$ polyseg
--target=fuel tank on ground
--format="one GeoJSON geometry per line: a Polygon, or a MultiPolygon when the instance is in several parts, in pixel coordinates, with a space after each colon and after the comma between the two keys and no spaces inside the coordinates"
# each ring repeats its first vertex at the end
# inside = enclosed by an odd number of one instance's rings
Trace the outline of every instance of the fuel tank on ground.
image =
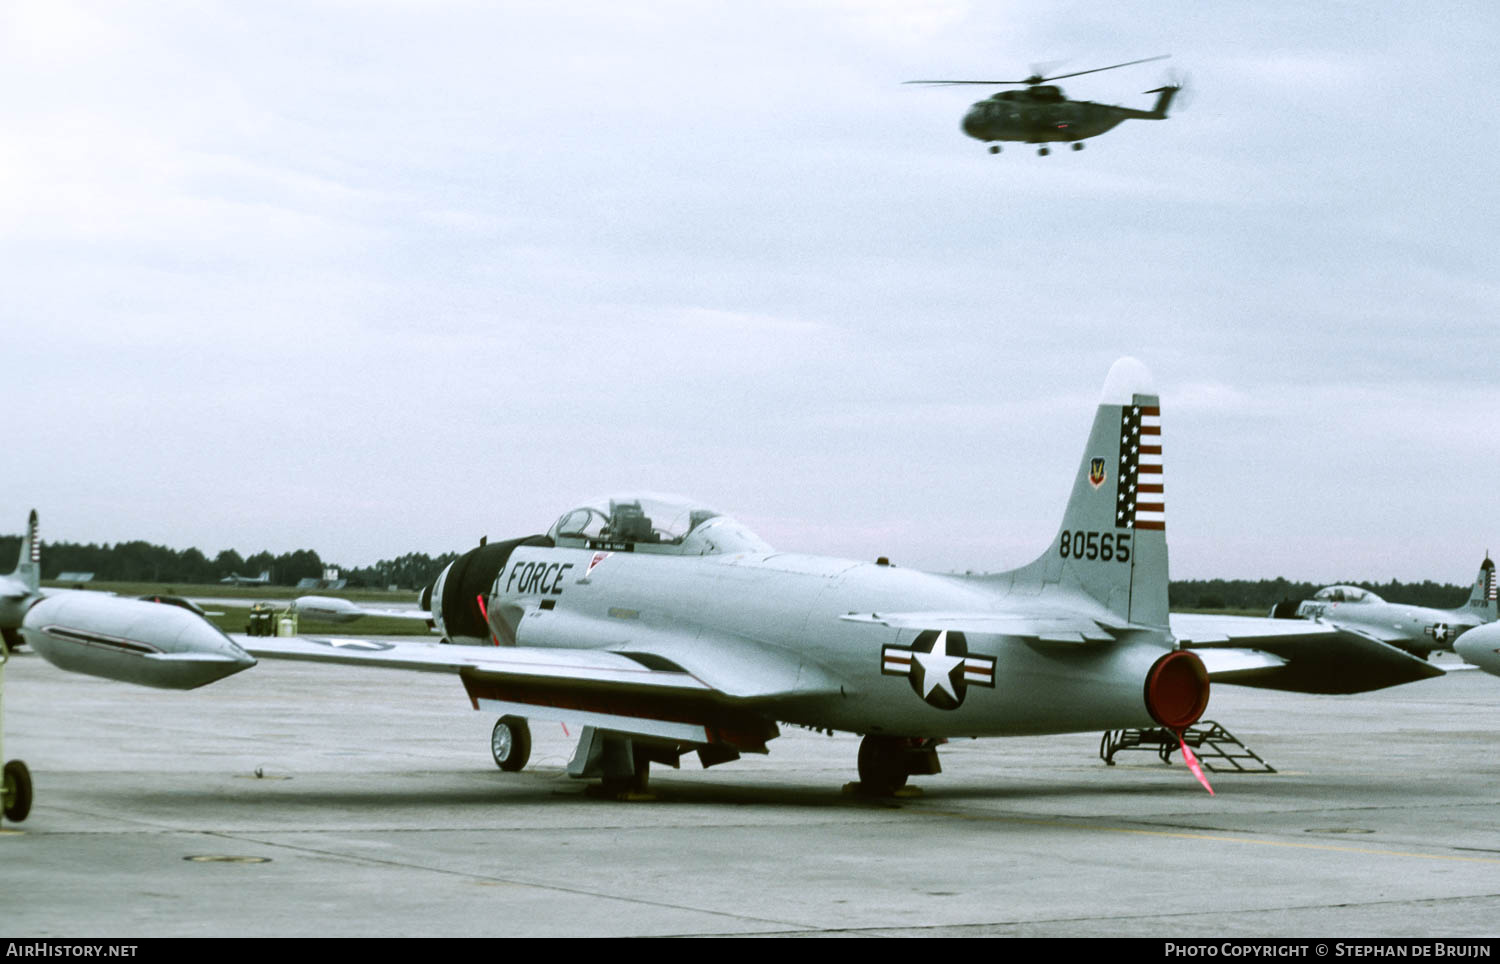
{"type": "Polygon", "coordinates": [[[310,595],[294,598],[290,606],[299,616],[331,622],[351,622],[362,617],[365,613],[358,605],[349,600],[335,597],[310,595]]]}
{"type": "Polygon", "coordinates": [[[51,595],[36,603],[25,615],[19,630],[27,643],[48,661],[66,670],[159,688],[193,689],[253,666],[256,661],[208,621],[180,607],[83,591],[51,595]]]}

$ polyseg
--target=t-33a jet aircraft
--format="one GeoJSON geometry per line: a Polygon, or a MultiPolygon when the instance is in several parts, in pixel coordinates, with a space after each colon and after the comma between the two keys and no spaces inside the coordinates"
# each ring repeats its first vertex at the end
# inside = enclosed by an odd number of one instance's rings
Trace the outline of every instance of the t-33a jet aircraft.
{"type": "MultiPolygon", "coordinates": [[[[583,726],[568,772],[622,793],[643,787],[651,762],[675,766],[691,753],[706,767],[767,750],[782,723],[863,734],[857,769],[866,792],[893,793],[913,774],[938,772],[937,747],[949,738],[1026,735],[1161,726],[1180,733],[1201,717],[1209,700],[1209,666],[1221,667],[1237,681],[1315,691],[1350,691],[1349,674],[1339,664],[1298,674],[1294,643],[1317,645],[1338,635],[1326,627],[1263,619],[1200,626],[1176,635],[1205,639],[1202,655],[1179,647],[1169,620],[1160,404],[1143,365],[1123,358],[1108,375],[1056,538],[1036,560],[1014,571],[978,575],[936,574],[893,566],[775,551],[738,522],[702,505],[632,493],[567,510],[545,534],[479,545],[449,565],[425,593],[426,606],[449,645],[304,638],[238,638],[239,643],[113,632],[104,614],[49,612],[50,599],[29,612],[22,631],[44,657],[69,668],[161,686],[197,686],[254,664],[249,655],[457,674],[473,707],[500,714],[490,749],[502,769],[519,770],[528,761],[530,718],[583,726]],[[202,651],[199,679],[184,678],[194,665],[177,659],[172,677],[151,664],[151,651],[202,651]]],[[[1395,649],[1392,660],[1354,688],[1389,685],[1441,672],[1395,649]]]]}
{"type": "Polygon", "coordinates": [[[1394,646],[1424,658],[1436,650],[1453,650],[1457,638],[1476,627],[1495,621],[1498,614],[1495,564],[1487,556],[1481,563],[1470,595],[1463,607],[1449,610],[1387,602],[1374,592],[1356,586],[1340,585],[1322,588],[1311,599],[1299,602],[1291,612],[1291,603],[1283,603],[1272,609],[1272,615],[1283,618],[1293,616],[1334,626],[1347,633],[1363,636],[1394,646]]]}

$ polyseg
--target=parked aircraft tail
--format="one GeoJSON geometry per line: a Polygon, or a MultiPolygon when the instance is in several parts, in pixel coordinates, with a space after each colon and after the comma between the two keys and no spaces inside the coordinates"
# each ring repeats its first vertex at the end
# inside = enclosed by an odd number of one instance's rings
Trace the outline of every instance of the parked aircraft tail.
{"type": "Polygon", "coordinates": [[[1487,620],[1493,621],[1500,617],[1500,607],[1497,607],[1497,592],[1495,564],[1487,555],[1481,564],[1466,607],[1469,611],[1482,616],[1487,620]]]}
{"type": "Polygon", "coordinates": [[[1147,369],[1141,362],[1129,357],[1116,361],[1109,373],[1059,532],[1046,553],[1026,567],[1009,574],[1017,590],[1032,580],[1089,595],[1131,623],[1164,628],[1168,626],[1168,561],[1166,544],[1160,406],[1147,369]]]}
{"type": "Polygon", "coordinates": [[[12,579],[22,582],[30,592],[35,593],[40,589],[40,552],[41,546],[37,513],[33,508],[29,515],[27,528],[21,543],[16,567],[10,575],[12,579]]]}

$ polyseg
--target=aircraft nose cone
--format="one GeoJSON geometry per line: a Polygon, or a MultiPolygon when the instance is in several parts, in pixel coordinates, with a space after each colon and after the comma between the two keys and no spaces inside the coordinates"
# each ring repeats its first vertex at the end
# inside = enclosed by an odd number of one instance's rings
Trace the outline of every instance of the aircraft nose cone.
{"type": "Polygon", "coordinates": [[[961,123],[962,130],[966,135],[979,139],[985,139],[982,131],[983,123],[979,110],[975,109],[965,115],[961,123]]]}

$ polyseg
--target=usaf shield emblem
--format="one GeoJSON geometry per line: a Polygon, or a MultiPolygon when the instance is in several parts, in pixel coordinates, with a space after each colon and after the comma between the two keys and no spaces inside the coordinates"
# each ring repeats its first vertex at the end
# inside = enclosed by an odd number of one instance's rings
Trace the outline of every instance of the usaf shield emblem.
{"type": "Polygon", "coordinates": [[[1102,457],[1092,457],[1090,463],[1089,480],[1092,486],[1097,490],[1103,484],[1106,479],[1105,459],[1102,457]]]}

